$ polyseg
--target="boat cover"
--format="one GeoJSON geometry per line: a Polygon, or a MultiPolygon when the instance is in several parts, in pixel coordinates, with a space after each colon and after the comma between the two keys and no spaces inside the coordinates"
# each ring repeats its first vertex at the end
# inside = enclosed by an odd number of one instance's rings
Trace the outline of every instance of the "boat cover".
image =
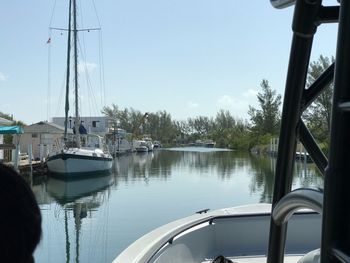
{"type": "Polygon", "coordinates": [[[20,134],[24,132],[22,127],[18,126],[0,126],[0,134],[20,134]]]}

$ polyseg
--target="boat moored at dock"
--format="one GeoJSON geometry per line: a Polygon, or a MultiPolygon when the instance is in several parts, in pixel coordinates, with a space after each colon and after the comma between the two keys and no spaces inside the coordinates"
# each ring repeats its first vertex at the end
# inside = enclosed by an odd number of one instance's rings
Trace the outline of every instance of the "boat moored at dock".
{"type": "Polygon", "coordinates": [[[56,149],[57,150],[50,152],[46,162],[49,172],[70,176],[74,174],[102,172],[111,169],[113,163],[113,159],[108,150],[102,138],[96,135],[88,134],[80,118],[79,110],[78,77],[78,65],[77,34],[79,30],[77,28],[77,9],[76,0],[69,0],[69,20],[67,32],[68,32],[67,57],[66,91],[65,108],[64,134],[62,142],[57,142],[56,149]],[[75,111],[73,133],[74,131],[74,136],[68,136],[67,130],[68,130],[69,93],[70,87],[71,46],[74,47],[73,71],[74,77],[74,93],[75,111]]]}

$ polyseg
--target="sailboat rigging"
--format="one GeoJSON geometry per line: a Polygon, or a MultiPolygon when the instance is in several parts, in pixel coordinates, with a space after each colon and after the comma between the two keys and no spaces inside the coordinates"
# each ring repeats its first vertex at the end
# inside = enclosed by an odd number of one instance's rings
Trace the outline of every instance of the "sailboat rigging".
{"type": "MultiPolygon", "coordinates": [[[[89,134],[86,131],[81,122],[79,114],[78,78],[78,50],[77,45],[78,31],[82,31],[77,29],[77,11],[76,0],[69,0],[69,19],[68,23],[67,64],[66,87],[65,112],[64,130],[63,145],[59,144],[54,152],[50,153],[46,161],[48,169],[51,172],[61,174],[73,174],[106,171],[111,169],[113,160],[106,147],[103,140],[100,136],[89,134]],[[73,46],[74,55],[73,59],[74,87],[75,95],[74,93],[75,108],[74,125],[73,130],[74,134],[73,138],[69,138],[68,133],[69,92],[70,88],[70,80],[71,50],[73,46]]],[[[84,31],[88,29],[81,29],[84,31]]]]}

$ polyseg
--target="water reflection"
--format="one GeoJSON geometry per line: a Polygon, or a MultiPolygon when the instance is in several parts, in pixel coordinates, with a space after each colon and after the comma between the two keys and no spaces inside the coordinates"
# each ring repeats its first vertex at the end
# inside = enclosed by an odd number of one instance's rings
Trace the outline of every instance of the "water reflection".
{"type": "Polygon", "coordinates": [[[249,161],[249,157],[248,153],[228,151],[188,151],[187,148],[177,148],[176,150],[172,149],[168,150],[157,151],[150,153],[135,154],[130,156],[121,156],[115,159],[114,171],[115,175],[118,175],[117,180],[129,180],[133,178],[147,178],[152,177],[166,179],[170,178],[173,170],[180,167],[188,167],[190,171],[201,172],[206,172],[210,170],[213,174],[217,174],[222,179],[227,179],[234,175],[235,170],[240,169],[248,165],[249,161]]]}
{"type": "Polygon", "coordinates": [[[62,216],[64,221],[65,262],[81,262],[80,253],[82,248],[80,248],[82,231],[83,220],[93,218],[93,212],[98,210],[101,205],[108,199],[108,189],[113,183],[113,178],[110,172],[106,174],[100,174],[96,176],[90,176],[86,178],[80,178],[72,180],[61,178],[49,177],[46,181],[46,191],[47,193],[59,207],[56,207],[54,216],[58,222],[62,221],[62,216]]]}
{"type": "MultiPolygon", "coordinates": [[[[258,156],[240,152],[211,149],[194,149],[182,148],[156,151],[152,153],[124,155],[115,159],[112,173],[103,176],[83,178],[76,180],[65,180],[45,176],[40,178],[34,176],[34,181],[30,183],[40,205],[43,216],[43,239],[35,257],[37,262],[109,262],[128,245],[142,235],[160,225],[187,215],[204,208],[214,209],[259,202],[271,203],[272,199],[276,159],[264,156],[258,156]]],[[[314,165],[296,161],[294,168],[293,188],[302,187],[316,187],[322,185],[323,180],[314,165]]]]}
{"type": "MultiPolygon", "coordinates": [[[[252,168],[250,172],[252,176],[252,181],[250,187],[252,193],[260,192],[260,202],[272,203],[274,180],[275,171],[276,163],[276,158],[272,157],[264,156],[251,155],[250,159],[252,168]]],[[[323,183],[323,178],[320,173],[317,169],[315,165],[301,161],[296,161],[294,165],[293,180],[293,189],[303,187],[313,188],[320,187],[323,183]]]]}

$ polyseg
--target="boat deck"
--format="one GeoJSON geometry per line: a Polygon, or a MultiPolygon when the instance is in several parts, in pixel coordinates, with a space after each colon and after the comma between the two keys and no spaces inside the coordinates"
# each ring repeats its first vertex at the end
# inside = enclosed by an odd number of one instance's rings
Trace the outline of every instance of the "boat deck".
{"type": "MultiPolygon", "coordinates": [[[[234,263],[266,263],[267,261],[267,260],[266,256],[248,256],[244,257],[229,257],[230,260],[234,263]]],[[[299,261],[302,257],[304,255],[286,255],[284,259],[284,263],[295,263],[299,261]]],[[[208,259],[202,262],[203,263],[212,263],[214,259],[208,259]]]]}

